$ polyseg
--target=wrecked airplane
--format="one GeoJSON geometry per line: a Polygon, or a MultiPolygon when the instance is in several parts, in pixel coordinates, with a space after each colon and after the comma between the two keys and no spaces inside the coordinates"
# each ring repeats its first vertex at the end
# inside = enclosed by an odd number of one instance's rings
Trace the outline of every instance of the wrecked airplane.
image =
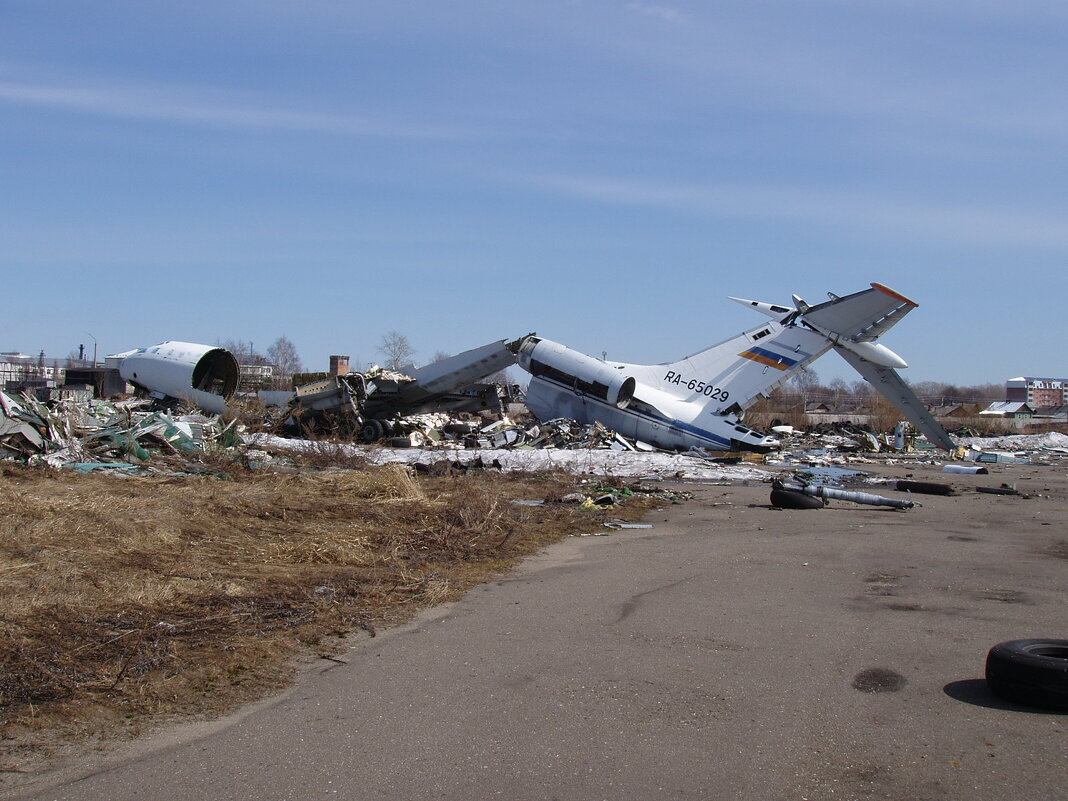
{"type": "MultiPolygon", "coordinates": [[[[811,306],[795,294],[792,307],[731,297],[772,320],[677,362],[649,365],[602,361],[533,334],[511,342],[501,340],[413,370],[409,376],[380,369],[331,377],[301,387],[289,396],[284,418],[294,427],[343,431],[371,443],[389,435],[396,418],[432,412],[501,411],[497,386],[475,382],[516,362],[532,376],[526,392],[526,406],[542,422],[566,417],[584,424],[600,423],[627,439],[666,449],[767,452],[779,446],[779,440],[748,427],[743,421],[744,410],[826,352],[834,348],[937,447],[951,451],[955,444],[896,372],[907,365],[902,358],[876,340],[918,304],[880,283],[868,289],[811,306]]],[[[221,413],[236,389],[240,368],[226,349],[181,342],[169,342],[129,353],[120,365],[121,376],[156,396],[189,400],[208,412],[221,413]]]]}
{"type": "Polygon", "coordinates": [[[520,340],[515,350],[519,365],[531,375],[525,399],[529,410],[541,420],[565,417],[588,423],[599,422],[621,435],[668,449],[701,448],[714,451],[768,451],[778,446],[778,440],[748,428],[742,421],[743,411],[832,347],[940,449],[953,450],[954,442],[895,371],[907,365],[897,354],[875,341],[918,304],[882,284],[872,283],[871,288],[843,297],[828,293],[830,301],[811,306],[795,295],[792,307],[734,298],[730,298],[770,317],[771,321],[674,363],[643,365],[598,360],[533,334],[520,340]]]}

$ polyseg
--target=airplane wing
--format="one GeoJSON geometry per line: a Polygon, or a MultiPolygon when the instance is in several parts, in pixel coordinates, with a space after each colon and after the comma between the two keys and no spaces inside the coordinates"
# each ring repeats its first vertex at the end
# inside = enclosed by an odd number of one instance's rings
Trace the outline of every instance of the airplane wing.
{"type": "Polygon", "coordinates": [[[894,369],[877,365],[844,348],[835,347],[836,351],[885,397],[895,405],[909,421],[913,423],[927,438],[930,442],[938,447],[951,452],[957,447],[948,434],[927,410],[925,406],[900,377],[894,369]]]}
{"type": "Polygon", "coordinates": [[[412,383],[403,385],[399,391],[406,396],[415,396],[454,392],[498,371],[517,363],[515,353],[508,348],[511,343],[501,340],[441,360],[417,369],[411,373],[412,383]]]}
{"type": "Polygon", "coordinates": [[[882,284],[872,283],[872,288],[813,306],[803,313],[803,318],[854,341],[870,341],[875,339],[895,324],[918,304],[882,284]]]}

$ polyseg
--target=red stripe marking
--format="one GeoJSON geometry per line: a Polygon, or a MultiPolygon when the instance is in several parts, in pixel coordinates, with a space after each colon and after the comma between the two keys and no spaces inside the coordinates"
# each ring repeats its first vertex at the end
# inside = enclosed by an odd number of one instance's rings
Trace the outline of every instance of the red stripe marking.
{"type": "Polygon", "coordinates": [[[884,293],[898,300],[914,307],[919,306],[916,302],[880,283],[872,282],[871,287],[884,293]]]}

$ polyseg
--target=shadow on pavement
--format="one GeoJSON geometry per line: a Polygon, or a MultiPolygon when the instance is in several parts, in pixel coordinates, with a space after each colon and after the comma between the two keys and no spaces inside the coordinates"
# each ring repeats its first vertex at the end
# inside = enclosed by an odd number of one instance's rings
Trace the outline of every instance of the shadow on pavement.
{"type": "Polygon", "coordinates": [[[953,699],[976,706],[1015,712],[1064,716],[1068,713],[1057,710],[1050,710],[1037,707],[1031,707],[1013,703],[1002,699],[991,692],[985,679],[972,679],[950,682],[943,687],[944,693],[953,699]]]}

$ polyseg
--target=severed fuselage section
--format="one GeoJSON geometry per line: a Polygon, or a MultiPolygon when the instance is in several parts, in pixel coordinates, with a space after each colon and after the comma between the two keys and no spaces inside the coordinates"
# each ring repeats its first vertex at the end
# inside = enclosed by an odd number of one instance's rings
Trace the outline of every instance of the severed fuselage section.
{"type": "Polygon", "coordinates": [[[519,349],[519,365],[532,375],[526,394],[526,403],[531,412],[542,421],[562,417],[587,422],[598,422],[624,436],[667,449],[702,448],[717,451],[767,451],[778,445],[777,441],[745,426],[740,420],[729,388],[696,378],[698,371],[692,369],[690,378],[682,367],[668,365],[647,366],[601,361],[569,349],[553,341],[532,336],[525,339],[519,349]]]}
{"type": "Polygon", "coordinates": [[[168,341],[126,354],[119,367],[121,377],[159,399],[170,398],[189,402],[208,412],[221,414],[226,411],[228,401],[237,390],[240,377],[240,366],[231,352],[221,347],[178,341],[168,341]]]}

